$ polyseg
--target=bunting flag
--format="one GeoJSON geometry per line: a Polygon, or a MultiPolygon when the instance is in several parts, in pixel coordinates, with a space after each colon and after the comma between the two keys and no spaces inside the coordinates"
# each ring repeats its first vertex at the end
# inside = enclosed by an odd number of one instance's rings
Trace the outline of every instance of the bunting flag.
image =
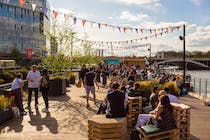
{"type": "Polygon", "coordinates": [[[52,17],[56,19],[58,15],[58,12],[54,11],[53,12],[54,17],[52,17]]]}
{"type": "Polygon", "coordinates": [[[102,46],[117,45],[127,45],[131,43],[138,43],[140,41],[145,40],[145,41],[154,37],[157,38],[159,36],[163,37],[162,36],[163,33],[167,33],[167,31],[163,31],[165,32],[158,33],[153,35],[147,36],[140,38],[133,39],[124,41],[112,41],[114,42],[107,41],[103,42],[105,41],[95,41],[87,40],[76,38],[74,39],[77,41],[79,41],[83,43],[94,44],[102,46]]]}
{"type": "Polygon", "coordinates": [[[46,16],[47,14],[48,10],[45,6],[43,9],[43,12],[46,16]]]}
{"type": "Polygon", "coordinates": [[[24,0],[19,0],[20,7],[22,7],[24,4],[24,0]]]}
{"type": "Polygon", "coordinates": [[[84,28],[86,21],[86,20],[82,20],[82,24],[84,28]]]}
{"type": "Polygon", "coordinates": [[[76,24],[77,18],[75,17],[72,19],[74,20],[74,24],[76,24]]]}
{"type": "Polygon", "coordinates": [[[33,12],[34,10],[35,12],[36,6],[36,4],[31,4],[33,12]]]}

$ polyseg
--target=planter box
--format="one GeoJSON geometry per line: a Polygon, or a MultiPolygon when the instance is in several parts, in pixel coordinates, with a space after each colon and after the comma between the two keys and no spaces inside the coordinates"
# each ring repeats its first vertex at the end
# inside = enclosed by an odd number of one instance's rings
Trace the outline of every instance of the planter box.
{"type": "Polygon", "coordinates": [[[1,124],[6,121],[11,119],[13,115],[12,109],[11,108],[7,108],[5,111],[1,112],[0,113],[0,124],[1,124]]]}
{"type": "Polygon", "coordinates": [[[53,79],[55,80],[50,80],[50,83],[49,96],[60,96],[66,94],[66,80],[64,79],[53,79]]]}

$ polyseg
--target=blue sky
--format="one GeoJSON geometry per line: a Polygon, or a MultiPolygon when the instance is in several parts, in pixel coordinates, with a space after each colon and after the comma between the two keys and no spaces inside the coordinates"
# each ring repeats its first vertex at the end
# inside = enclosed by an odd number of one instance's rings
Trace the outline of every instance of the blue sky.
{"type": "MultiPolygon", "coordinates": [[[[74,16],[94,21],[98,23],[105,23],[114,25],[119,26],[126,26],[142,28],[163,28],[171,26],[175,26],[179,25],[186,24],[186,51],[210,51],[210,1],[208,0],[48,0],[52,8],[62,13],[70,11],[74,13],[74,16]]],[[[131,33],[120,33],[106,28],[101,30],[95,29],[91,29],[87,22],[84,29],[81,24],[75,26],[75,30],[77,33],[78,38],[83,38],[84,34],[88,34],[88,40],[95,41],[121,41],[130,39],[139,38],[140,36],[139,34],[131,33]]],[[[154,56],[155,52],[164,50],[166,51],[170,50],[181,51],[182,49],[182,42],[178,39],[179,35],[182,35],[182,30],[180,29],[179,31],[175,31],[162,36],[157,38],[152,38],[145,41],[139,42],[139,44],[150,43],[152,44],[152,53],[154,56]]],[[[148,53],[145,48],[140,48],[138,51],[143,53],[138,53],[138,55],[147,55],[148,53]]],[[[136,50],[129,50],[131,54],[133,51],[135,55],[136,50]]]]}

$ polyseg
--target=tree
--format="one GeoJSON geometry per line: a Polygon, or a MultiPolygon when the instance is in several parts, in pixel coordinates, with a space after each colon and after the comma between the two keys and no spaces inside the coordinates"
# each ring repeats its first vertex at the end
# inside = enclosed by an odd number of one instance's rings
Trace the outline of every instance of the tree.
{"type": "Polygon", "coordinates": [[[13,47],[10,54],[11,58],[16,61],[17,64],[20,65],[22,64],[22,57],[21,53],[19,49],[15,47],[13,47]]]}
{"type": "Polygon", "coordinates": [[[69,24],[72,16],[73,15],[69,14],[68,13],[67,18],[63,19],[52,19],[51,26],[50,24],[50,29],[46,31],[46,36],[50,41],[51,39],[51,46],[52,47],[48,48],[46,46],[43,48],[41,48],[45,50],[43,51],[51,52],[46,56],[40,55],[41,61],[44,66],[47,67],[54,72],[60,72],[67,68],[72,68],[74,64],[73,61],[73,59],[69,55],[72,48],[73,41],[75,34],[75,32],[74,32],[71,24],[69,24]]]}

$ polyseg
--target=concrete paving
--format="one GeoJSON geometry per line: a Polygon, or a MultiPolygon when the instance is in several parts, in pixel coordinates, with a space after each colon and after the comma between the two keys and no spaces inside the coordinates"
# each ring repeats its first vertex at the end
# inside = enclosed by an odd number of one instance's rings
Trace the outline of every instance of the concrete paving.
{"type": "MultiPolygon", "coordinates": [[[[86,100],[81,95],[81,88],[77,88],[73,85],[70,89],[69,87],[66,95],[58,97],[50,97],[49,103],[50,107],[49,109],[50,113],[47,114],[40,111],[44,106],[43,99],[39,97],[39,109],[36,111],[32,105],[32,109],[33,113],[29,113],[25,116],[13,119],[3,124],[0,128],[0,140],[62,140],[88,140],[87,133],[88,129],[87,124],[88,119],[95,115],[98,107],[94,105],[91,94],[90,108],[86,108],[86,100]]],[[[210,136],[210,107],[205,106],[202,101],[192,97],[188,96],[179,97],[180,102],[189,105],[191,108],[191,127],[190,125],[191,133],[191,140],[208,140],[210,136]]],[[[96,90],[97,101],[101,103],[106,94],[106,89],[101,88],[96,90]]]]}

